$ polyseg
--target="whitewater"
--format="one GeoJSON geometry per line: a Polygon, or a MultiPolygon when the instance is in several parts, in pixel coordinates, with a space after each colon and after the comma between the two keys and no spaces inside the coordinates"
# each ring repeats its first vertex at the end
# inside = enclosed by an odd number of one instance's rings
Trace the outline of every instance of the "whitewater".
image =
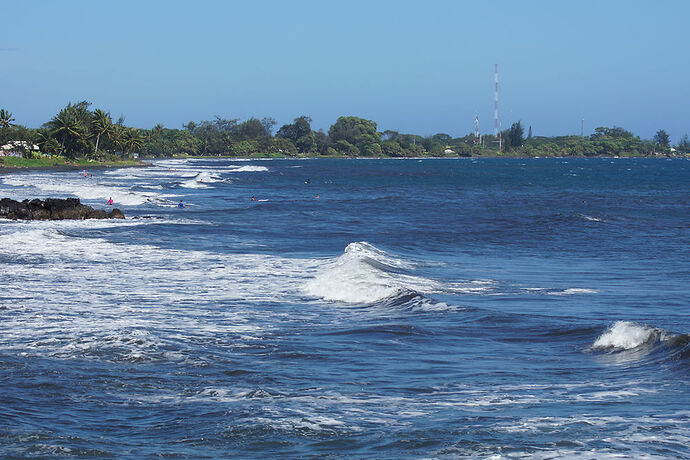
{"type": "Polygon", "coordinates": [[[126,220],[25,222],[0,219],[0,458],[110,457],[121,458],[494,458],[690,458],[690,323],[690,161],[682,159],[553,159],[271,159],[164,159],[142,167],[65,171],[24,171],[0,175],[0,196],[15,199],[79,197],[84,204],[106,210],[109,197],[126,214],[126,220]]]}

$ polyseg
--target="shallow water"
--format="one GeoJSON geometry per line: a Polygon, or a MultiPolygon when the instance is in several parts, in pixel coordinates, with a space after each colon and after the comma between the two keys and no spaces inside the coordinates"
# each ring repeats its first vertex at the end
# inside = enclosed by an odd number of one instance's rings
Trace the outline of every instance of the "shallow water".
{"type": "Polygon", "coordinates": [[[690,161],[639,159],[416,160],[158,160],[151,167],[93,171],[93,178],[78,172],[27,172],[0,176],[0,195],[16,199],[77,196],[85,203],[102,209],[110,196],[128,217],[125,221],[0,222],[0,400],[0,457],[114,456],[118,458],[185,457],[525,458],[661,458],[690,456],[690,344],[687,310],[690,297],[690,161]]]}

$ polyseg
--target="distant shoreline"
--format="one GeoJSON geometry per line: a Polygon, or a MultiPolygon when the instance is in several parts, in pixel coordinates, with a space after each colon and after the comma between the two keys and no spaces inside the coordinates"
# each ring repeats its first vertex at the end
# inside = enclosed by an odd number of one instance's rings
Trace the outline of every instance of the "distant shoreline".
{"type": "MultiPolygon", "coordinates": [[[[312,160],[329,159],[352,160],[466,160],[489,159],[529,160],[540,159],[650,159],[689,159],[685,156],[629,156],[514,156],[474,156],[470,157],[444,156],[400,157],[355,157],[337,156],[333,157],[323,156],[306,156],[294,157],[290,156],[272,157],[245,157],[223,156],[188,156],[151,158],[151,160],[216,159],[246,161],[254,160],[258,161],[273,160],[312,160]]],[[[0,164],[0,175],[5,174],[34,171],[57,171],[102,170],[116,168],[136,168],[152,166],[151,162],[141,161],[137,163],[125,163],[121,164],[113,163],[65,164],[26,166],[8,166],[0,164]]]]}

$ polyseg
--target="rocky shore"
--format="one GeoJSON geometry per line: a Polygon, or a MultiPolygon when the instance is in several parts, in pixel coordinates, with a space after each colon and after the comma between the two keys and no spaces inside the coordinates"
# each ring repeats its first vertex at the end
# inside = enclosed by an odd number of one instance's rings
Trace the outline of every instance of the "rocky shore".
{"type": "Polygon", "coordinates": [[[124,219],[125,217],[121,210],[115,208],[109,212],[102,210],[95,209],[89,206],[81,204],[79,198],[70,198],[64,199],[48,198],[44,200],[37,199],[29,200],[17,201],[7,198],[0,199],[0,218],[16,220],[74,220],[115,218],[124,219]]]}

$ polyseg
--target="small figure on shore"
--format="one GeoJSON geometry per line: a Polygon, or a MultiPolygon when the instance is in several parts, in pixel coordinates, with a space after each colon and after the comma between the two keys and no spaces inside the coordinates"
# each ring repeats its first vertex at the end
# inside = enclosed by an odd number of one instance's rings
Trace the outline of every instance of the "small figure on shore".
{"type": "Polygon", "coordinates": [[[111,196],[107,202],[107,205],[113,205],[114,203],[113,199],[112,198],[111,196]]]}
{"type": "Polygon", "coordinates": [[[182,200],[180,200],[180,202],[178,204],[178,208],[185,208],[185,206],[182,200]]]}

